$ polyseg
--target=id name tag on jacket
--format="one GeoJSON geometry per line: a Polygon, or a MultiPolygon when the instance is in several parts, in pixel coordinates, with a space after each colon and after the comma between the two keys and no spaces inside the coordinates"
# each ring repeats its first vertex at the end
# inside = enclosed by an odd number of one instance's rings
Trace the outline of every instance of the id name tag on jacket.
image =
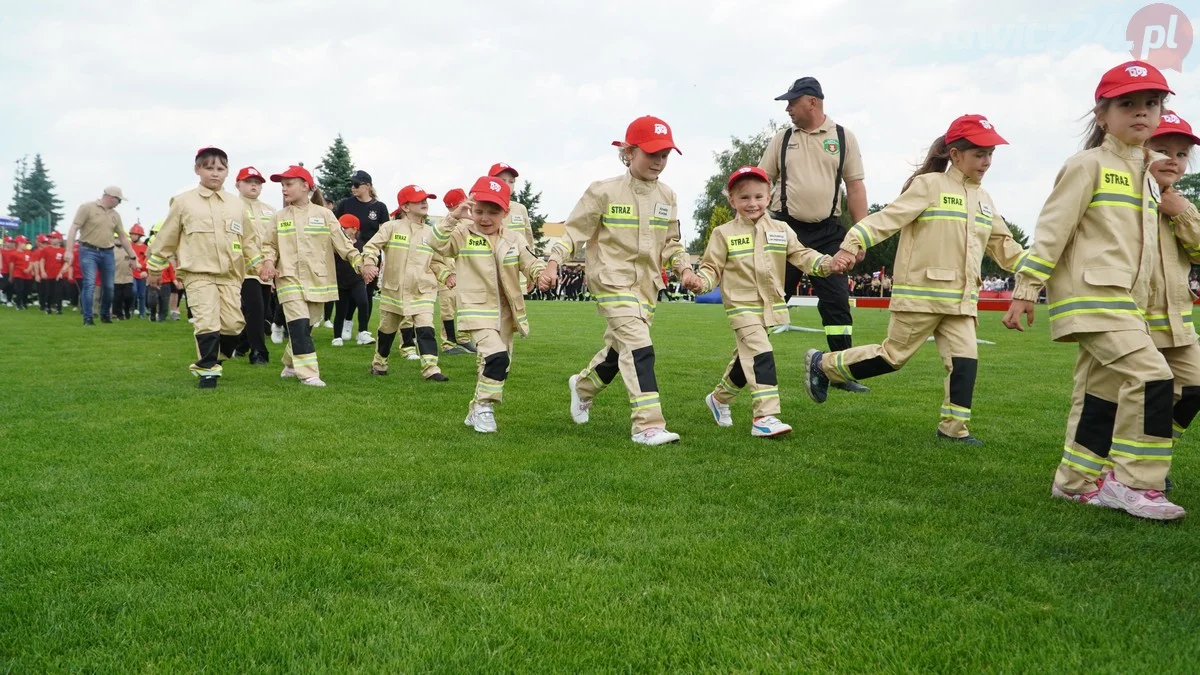
{"type": "Polygon", "coordinates": [[[234,233],[240,235],[243,233],[243,227],[240,221],[232,220],[229,225],[229,230],[234,233]]]}
{"type": "Polygon", "coordinates": [[[318,217],[310,217],[309,221],[309,225],[324,226],[325,222],[324,218],[318,217]]]}
{"type": "Polygon", "coordinates": [[[988,217],[994,216],[992,210],[989,204],[981,203],[979,206],[981,214],[988,217]]]}
{"type": "Polygon", "coordinates": [[[767,244],[786,244],[787,240],[785,232],[767,232],[767,244]]]}
{"type": "Polygon", "coordinates": [[[671,213],[671,208],[669,204],[657,203],[654,206],[654,217],[656,218],[665,220],[670,219],[671,213]]]}

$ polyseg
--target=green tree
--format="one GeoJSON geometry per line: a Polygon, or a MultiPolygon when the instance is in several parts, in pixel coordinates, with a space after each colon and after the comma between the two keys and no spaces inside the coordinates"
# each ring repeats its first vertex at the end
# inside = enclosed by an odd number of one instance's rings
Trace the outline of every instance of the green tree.
{"type": "Polygon", "coordinates": [[[31,168],[26,158],[18,160],[14,180],[14,192],[13,199],[9,206],[9,214],[20,219],[22,223],[21,232],[27,235],[44,233],[54,229],[63,218],[62,201],[57,197],[55,183],[50,179],[47,168],[40,154],[36,154],[31,168]]]}
{"type": "Polygon", "coordinates": [[[530,182],[525,180],[522,187],[514,196],[514,200],[522,204],[528,211],[530,220],[529,224],[534,241],[533,253],[540,256],[545,254],[546,239],[543,234],[543,226],[546,221],[546,215],[538,210],[542,197],[541,191],[534,193],[530,182]]]}
{"type": "MultiPolygon", "coordinates": [[[[707,233],[711,233],[715,228],[734,219],[735,213],[731,207],[726,203],[713,206],[706,229],[707,233]]],[[[705,236],[704,241],[698,238],[689,243],[688,248],[688,253],[699,255],[703,254],[707,244],[708,236],[705,236]]]]}
{"type": "Polygon", "coordinates": [[[1176,184],[1175,189],[1177,190],[1200,209],[1200,173],[1185,174],[1176,184]]]}
{"type": "Polygon", "coordinates": [[[713,223],[714,208],[728,203],[723,191],[730,174],[739,167],[748,165],[757,166],[761,159],[770,140],[778,130],[778,125],[772,122],[767,128],[755,135],[744,139],[731,137],[731,148],[713,154],[717,167],[716,172],[706,181],[704,191],[696,201],[693,215],[697,236],[689,245],[688,250],[694,253],[702,252],[706,246],[712,227],[727,222],[730,218],[713,223]]]}
{"type": "Polygon", "coordinates": [[[351,177],[355,170],[349,149],[340,133],[335,140],[317,167],[317,182],[328,202],[333,203],[350,196],[350,187],[351,177]]]}
{"type": "MultiPolygon", "coordinates": [[[[992,276],[1003,276],[1012,274],[1002,269],[990,256],[985,254],[981,268],[981,273],[983,277],[992,276]]],[[[1014,239],[1022,248],[1028,248],[1029,243],[1027,234],[1020,227],[1006,219],[1003,219],[1014,239]]]]}

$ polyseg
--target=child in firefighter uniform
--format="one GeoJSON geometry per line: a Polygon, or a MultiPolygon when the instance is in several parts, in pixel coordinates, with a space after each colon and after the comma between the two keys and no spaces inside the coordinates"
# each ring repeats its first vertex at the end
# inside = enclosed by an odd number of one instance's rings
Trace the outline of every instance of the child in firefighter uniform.
{"type": "Polygon", "coordinates": [[[936,437],[974,445],[983,445],[968,430],[977,371],[977,307],[983,254],[989,255],[1004,269],[1013,272],[1025,250],[1014,240],[990,195],[980,186],[996,146],[1007,144],[984,116],[967,114],[954,120],[944,135],[935,139],[924,162],[895,201],[851,227],[836,256],[846,265],[853,264],[862,252],[899,232],[887,338],[879,345],[862,345],[838,352],[809,351],[806,357],[805,387],[815,402],[824,403],[829,384],[863,379],[899,371],[932,334],[948,374],[936,437]]]}
{"type": "Polygon", "coordinates": [[[1003,320],[1007,328],[1018,328],[1021,314],[1031,323],[1036,299],[1044,286],[1048,294],[1051,339],[1079,344],[1073,397],[1064,448],[1051,490],[1052,497],[1122,510],[1147,519],[1176,520],[1186,513],[1162,494],[1170,467],[1173,441],[1173,373],[1157,347],[1145,319],[1159,247],[1158,185],[1147,170],[1150,159],[1144,145],[1159,124],[1164,96],[1170,92],[1163,74],[1146,62],[1132,61],[1105,72],[1095,94],[1094,118],[1085,150],[1067,160],[1039,217],[1030,251],[1018,267],[1012,305],[1003,320]],[[1100,477],[1110,462],[1114,472],[1101,482],[1100,477]]]}
{"type": "MultiPolygon", "coordinates": [[[[272,289],[268,283],[263,283],[256,275],[248,274],[242,284],[241,303],[246,325],[239,339],[236,355],[248,354],[250,365],[269,365],[269,354],[265,339],[266,321],[272,310],[272,289]]],[[[275,210],[258,198],[266,181],[254,166],[247,166],[239,170],[235,184],[244,205],[246,223],[253,228],[259,241],[265,239],[272,225],[275,210]]]]}
{"type": "Polygon", "coordinates": [[[241,283],[247,271],[256,269],[262,261],[254,228],[245,222],[244,208],[240,198],[221,189],[228,174],[228,158],[224,150],[208,147],[200,150],[195,157],[195,172],[200,178],[200,186],[172,198],[167,216],[148,249],[149,286],[158,289],[162,284],[162,274],[172,256],[178,261],[177,270],[186,291],[193,319],[198,358],[189,368],[198,378],[199,388],[215,388],[222,373],[220,354],[231,354],[243,325],[240,298],[241,283]]]}
{"type": "Polygon", "coordinates": [[[362,256],[345,234],[337,219],[325,205],[320,191],[308,170],[299,166],[291,166],[284,172],[270,176],[272,181],[282,183],[285,207],[274,214],[272,226],[263,242],[264,263],[261,278],[264,282],[274,278],[278,297],[288,326],[289,340],[282,359],[282,378],[297,377],[303,385],[323,387],[311,329],[321,321],[325,303],[336,300],[338,294],[333,257],[334,253],[351,264],[355,272],[359,271],[362,256]]]}
{"type": "Polygon", "coordinates": [[[438,367],[438,344],[433,325],[433,314],[438,285],[443,282],[451,289],[455,283],[454,274],[428,244],[427,199],[437,197],[412,184],[400,190],[398,197],[400,217],[384,223],[364,247],[362,274],[364,281],[369,284],[379,276],[381,314],[376,351],[370,369],[372,375],[388,374],[388,357],[403,318],[411,322],[421,363],[421,376],[428,381],[448,381],[438,367]]]}
{"type": "Polygon", "coordinates": [[[814,276],[826,277],[831,273],[832,256],[823,255],[802,245],[787,224],[773,219],[767,213],[770,197],[770,182],[764,170],[755,167],[741,167],[730,176],[726,191],[730,203],[737,213],[736,219],[714,229],[690,290],[702,295],[720,285],[725,312],[735,335],[736,345],[731,362],[714,390],[705,399],[717,425],[724,427],[732,426],[730,405],[743,388],[749,388],[752,404],[751,436],[770,437],[789,433],[793,429],[778,419],[780,404],[776,367],[766,328],[788,322],[788,307],[782,296],[785,267],[789,263],[814,276]]]}
{"type": "Polygon", "coordinates": [[[527,337],[528,331],[520,273],[534,279],[544,269],[544,263],[533,256],[521,236],[503,227],[503,221],[509,205],[510,191],[506,183],[490,177],[481,177],[470,190],[471,201],[459,203],[445,219],[436,224],[429,239],[431,247],[441,256],[457,258],[458,325],[469,333],[478,351],[478,377],[474,395],[464,422],[480,434],[497,431],[493,407],[501,402],[512,359],[514,330],[527,337]]]}
{"type": "MultiPolygon", "coordinates": [[[[1151,337],[1173,373],[1173,438],[1176,446],[1200,410],[1200,347],[1193,324],[1193,297],[1188,287],[1192,265],[1200,264],[1200,210],[1172,187],[1186,172],[1191,151],[1200,140],[1186,121],[1173,111],[1165,111],[1146,148],[1166,158],[1154,161],[1149,170],[1161,190],[1158,233],[1159,251],[1151,282],[1146,317],[1151,337]]],[[[1114,388],[1104,395],[1105,400],[1115,401],[1120,392],[1114,388]]],[[[1168,476],[1165,480],[1168,492],[1171,483],[1168,476]]]]}
{"type": "MultiPolygon", "coordinates": [[[[440,319],[442,323],[443,337],[441,344],[442,355],[456,355],[475,354],[476,350],[467,333],[457,328],[455,318],[457,307],[457,291],[442,282],[438,288],[438,302],[440,319]]],[[[448,191],[443,197],[443,202],[449,212],[468,198],[466,192],[458,187],[448,191]]],[[[454,258],[442,258],[452,276],[456,270],[454,258]]]]}
{"type": "Polygon", "coordinates": [[[510,201],[507,214],[504,220],[505,229],[515,232],[524,238],[528,246],[533,246],[535,242],[528,212],[525,206],[515,199],[516,195],[516,180],[519,176],[517,170],[508,164],[501,162],[490,166],[488,177],[496,178],[508,185],[510,189],[510,201]]]}
{"type": "Polygon", "coordinates": [[[652,446],[679,441],[679,435],[667,430],[661,409],[654,365],[656,356],[649,332],[659,291],[663,288],[661,269],[670,265],[685,285],[693,275],[679,237],[675,192],[658,180],[672,150],[678,152],[669,126],[661,119],[648,116],[636,119],[627,129],[624,142],[614,142],[620,149],[620,159],[629,168],[626,174],[591,184],[564,224],[564,235],[550,252],[548,265],[537,285],[545,292],[556,285],[558,265],[570,260],[586,243],[587,279],[600,315],[608,321],[603,347],[585,369],[569,379],[570,413],[577,425],[588,422],[593,399],[620,373],[629,396],[633,442],[652,446]]]}

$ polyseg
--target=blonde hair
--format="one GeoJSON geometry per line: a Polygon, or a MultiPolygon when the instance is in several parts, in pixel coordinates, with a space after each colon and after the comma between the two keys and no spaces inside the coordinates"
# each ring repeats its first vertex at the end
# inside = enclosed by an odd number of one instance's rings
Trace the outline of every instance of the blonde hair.
{"type": "Polygon", "coordinates": [[[958,139],[950,143],[946,143],[945,136],[941,135],[935,139],[931,145],[923,162],[903,185],[902,192],[909,188],[916,177],[928,173],[944,173],[950,164],[951,150],[964,151],[980,147],[965,138],[958,139]]]}
{"type": "Polygon", "coordinates": [[[368,184],[369,192],[371,199],[378,200],[378,196],[374,187],[373,184],[368,184]]]}
{"type": "Polygon", "coordinates": [[[618,156],[623,165],[627,167],[631,165],[633,153],[635,146],[625,143],[621,143],[618,147],[618,156]]]}
{"type": "Polygon", "coordinates": [[[1084,133],[1086,137],[1084,144],[1084,149],[1091,149],[1100,147],[1107,133],[1106,129],[1101,126],[1099,122],[1099,118],[1108,112],[1113,100],[1109,98],[1102,98],[1096,104],[1090,112],[1090,119],[1084,133]]]}

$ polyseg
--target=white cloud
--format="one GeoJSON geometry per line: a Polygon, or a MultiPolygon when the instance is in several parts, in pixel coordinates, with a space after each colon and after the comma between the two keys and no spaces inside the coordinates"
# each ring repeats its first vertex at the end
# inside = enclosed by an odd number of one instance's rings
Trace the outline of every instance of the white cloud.
{"type": "MultiPolygon", "coordinates": [[[[438,193],[465,186],[495,161],[510,162],[542,192],[549,217],[564,218],[589,182],[622,171],[610,144],[634,117],[654,113],[671,122],[684,155],[673,158],[663,179],[677,191],[685,218],[730,135],[747,136],[785,117],[775,97],[800,75],[817,75],[827,92],[827,112],[855,132],[863,149],[870,201],[890,202],[927,145],[958,113],[986,113],[1013,145],[1000,150],[986,185],[1007,217],[1030,229],[1060,165],[1076,148],[1095,81],[1104,69],[1123,60],[1124,23],[1141,4],[1018,0],[1002,3],[755,0],[562,2],[516,0],[492,5],[457,0],[423,3],[212,0],[200,5],[119,0],[111,3],[35,3],[9,11],[0,34],[0,72],[9,104],[0,111],[0,201],[7,205],[13,159],[41,151],[69,212],[110,183],[120,184],[134,200],[121,208],[128,221],[140,205],[144,220],[161,218],[171,195],[193,182],[190,158],[196,148],[212,143],[226,147],[235,165],[251,164],[268,173],[300,160],[313,168],[338,132],[344,134],[358,165],[372,173],[385,201],[403,184],[416,182],[438,193]]],[[[1193,54],[1182,73],[1167,73],[1178,94],[1173,104],[1184,116],[1200,119],[1200,83],[1193,54]]]]}

